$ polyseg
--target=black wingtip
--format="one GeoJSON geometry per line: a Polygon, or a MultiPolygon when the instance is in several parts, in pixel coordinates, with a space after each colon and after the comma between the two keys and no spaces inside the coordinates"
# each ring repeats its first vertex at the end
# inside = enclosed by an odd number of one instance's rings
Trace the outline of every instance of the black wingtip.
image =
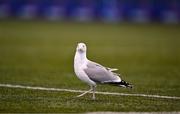
{"type": "Polygon", "coordinates": [[[132,90],[133,86],[134,85],[127,83],[129,82],[127,82],[123,80],[120,81],[122,82],[107,82],[105,83],[109,84],[121,87],[127,88],[131,88],[132,90]]]}
{"type": "Polygon", "coordinates": [[[120,83],[119,81],[119,86],[122,87],[131,88],[132,90],[133,86],[134,85],[127,83],[129,82],[127,82],[123,80],[122,79],[120,83]]]}

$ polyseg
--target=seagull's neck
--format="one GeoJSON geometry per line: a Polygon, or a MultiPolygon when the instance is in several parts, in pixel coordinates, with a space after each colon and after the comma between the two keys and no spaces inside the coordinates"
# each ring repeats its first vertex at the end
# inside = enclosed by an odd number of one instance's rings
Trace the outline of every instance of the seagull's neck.
{"type": "Polygon", "coordinates": [[[85,63],[87,61],[86,52],[81,53],[77,51],[75,55],[74,61],[75,63],[76,65],[76,63],[81,64],[85,63]]]}

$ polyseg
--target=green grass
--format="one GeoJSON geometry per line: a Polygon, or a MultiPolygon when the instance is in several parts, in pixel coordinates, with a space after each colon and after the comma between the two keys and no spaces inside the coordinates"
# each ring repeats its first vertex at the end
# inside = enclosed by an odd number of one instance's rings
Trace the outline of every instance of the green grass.
{"type": "MultiPolygon", "coordinates": [[[[134,84],[134,89],[131,90],[112,86],[105,86],[101,85],[97,87],[98,91],[120,92],[127,93],[136,93],[162,95],[171,96],[176,96],[180,97],[180,27],[176,25],[164,25],[152,24],[146,25],[124,24],[111,24],[95,23],[85,24],[65,22],[27,21],[7,21],[0,21],[0,83],[20,84],[22,85],[37,86],[87,90],[88,86],[76,78],[76,77],[73,71],[73,59],[77,42],[85,42],[88,47],[88,58],[109,67],[118,68],[121,74],[123,79],[134,84]]],[[[90,94],[83,97],[74,99],[77,93],[43,91],[35,90],[13,89],[0,87],[0,112],[79,112],[102,111],[180,111],[180,100],[137,97],[103,95],[97,95],[97,100],[93,101],[90,94]]]]}

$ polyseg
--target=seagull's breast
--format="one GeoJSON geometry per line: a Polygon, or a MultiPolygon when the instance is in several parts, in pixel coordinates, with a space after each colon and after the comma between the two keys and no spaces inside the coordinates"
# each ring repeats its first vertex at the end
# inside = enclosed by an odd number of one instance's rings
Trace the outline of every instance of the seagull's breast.
{"type": "Polygon", "coordinates": [[[84,69],[87,68],[87,61],[85,61],[87,60],[83,61],[80,59],[75,57],[74,62],[74,71],[76,75],[80,80],[89,84],[90,85],[96,85],[96,83],[90,79],[86,73],[85,73],[84,69]]]}

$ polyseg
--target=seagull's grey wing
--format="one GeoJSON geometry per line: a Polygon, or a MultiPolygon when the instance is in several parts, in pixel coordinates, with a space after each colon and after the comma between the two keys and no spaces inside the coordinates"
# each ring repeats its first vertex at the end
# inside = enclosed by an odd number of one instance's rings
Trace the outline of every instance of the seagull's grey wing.
{"type": "Polygon", "coordinates": [[[117,82],[121,81],[120,76],[119,78],[118,74],[112,72],[105,67],[104,67],[101,65],[97,63],[90,61],[88,61],[87,66],[86,70],[85,68],[84,70],[86,74],[87,74],[90,79],[96,82],[104,83],[107,82],[117,82]]]}

